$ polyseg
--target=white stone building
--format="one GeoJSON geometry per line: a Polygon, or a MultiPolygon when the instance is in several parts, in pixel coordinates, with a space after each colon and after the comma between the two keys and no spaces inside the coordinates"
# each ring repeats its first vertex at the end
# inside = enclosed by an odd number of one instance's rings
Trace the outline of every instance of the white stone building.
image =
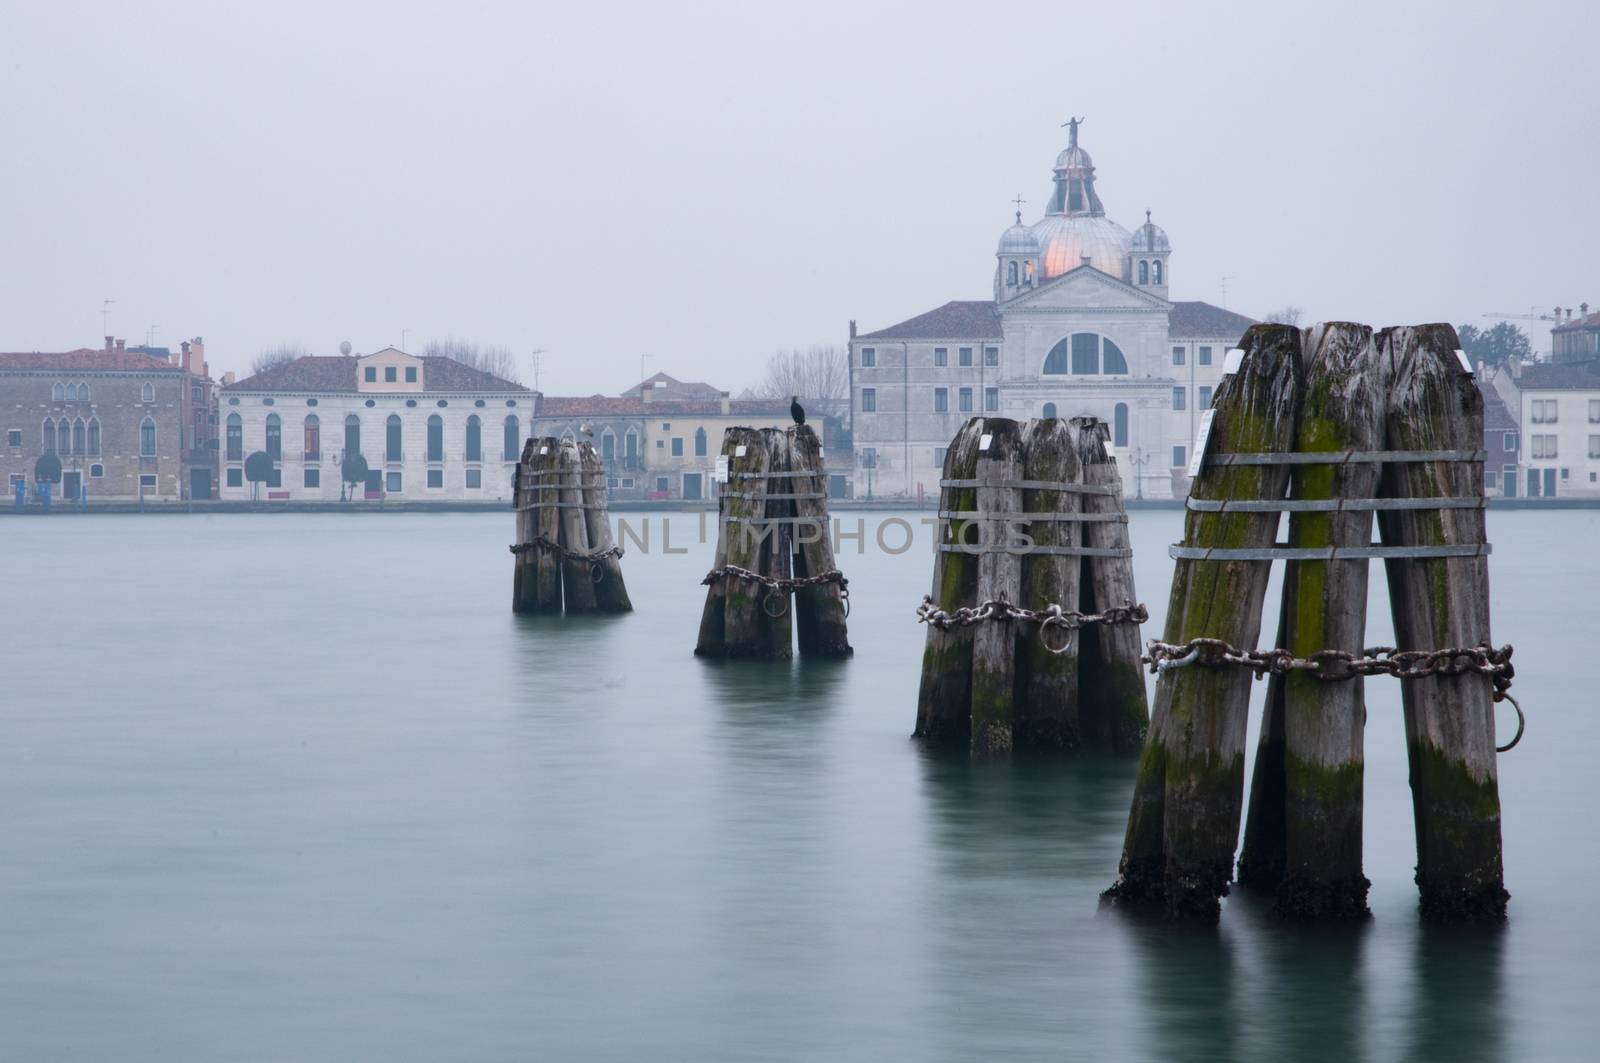
{"type": "Polygon", "coordinates": [[[342,491],[340,468],[347,453],[361,453],[370,471],[356,498],[407,501],[510,501],[515,467],[535,411],[534,391],[443,357],[417,357],[390,347],[366,356],[306,356],[224,387],[220,398],[221,499],[249,500],[253,486],[245,479],[245,459],[259,450],[273,458],[273,476],[256,491],[261,500],[339,501],[342,491]]]}
{"type": "Polygon", "coordinates": [[[1171,249],[1166,232],[1148,220],[1132,234],[1106,216],[1095,187],[1093,160],[1077,143],[1077,120],[1073,120],[1069,145],[1056,160],[1052,195],[1045,216],[1030,226],[1018,219],[999,239],[991,300],[952,302],[888,328],[859,334],[851,322],[850,353],[856,495],[936,496],[947,444],[967,418],[985,413],[1011,418],[1093,415],[1112,425],[1114,446],[1128,496],[1179,497],[1188,489],[1184,473],[1198,421],[1221,377],[1226,352],[1253,321],[1207,303],[1170,300],[1171,249]]]}
{"type": "Polygon", "coordinates": [[[1517,465],[1506,464],[1502,477],[1503,493],[1521,493],[1528,497],[1600,497],[1600,361],[1555,363],[1541,363],[1523,366],[1517,381],[1520,398],[1521,450],[1517,465]],[[1503,490],[1514,475],[1517,482],[1508,492],[1503,490]]]}

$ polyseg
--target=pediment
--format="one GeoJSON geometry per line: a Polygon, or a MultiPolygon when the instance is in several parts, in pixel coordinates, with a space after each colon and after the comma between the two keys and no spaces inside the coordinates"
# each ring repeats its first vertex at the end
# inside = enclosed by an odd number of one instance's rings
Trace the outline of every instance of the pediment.
{"type": "Polygon", "coordinates": [[[1166,300],[1137,288],[1090,266],[1082,266],[1043,284],[1032,292],[1002,304],[1001,313],[1017,309],[1041,310],[1093,308],[1098,309],[1130,308],[1168,310],[1171,304],[1166,300]]]}

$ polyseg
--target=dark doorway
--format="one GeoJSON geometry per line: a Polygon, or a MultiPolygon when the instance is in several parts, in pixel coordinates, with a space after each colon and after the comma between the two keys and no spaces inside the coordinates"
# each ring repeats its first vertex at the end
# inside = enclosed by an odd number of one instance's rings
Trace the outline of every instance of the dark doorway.
{"type": "Polygon", "coordinates": [[[703,496],[703,473],[684,473],[683,478],[683,498],[687,500],[700,500],[703,496]]]}
{"type": "Polygon", "coordinates": [[[191,483],[190,487],[191,499],[198,500],[208,500],[211,496],[211,473],[209,469],[196,468],[191,470],[191,483]]]}
{"type": "Polygon", "coordinates": [[[78,471],[65,471],[62,475],[62,497],[64,501],[78,501],[82,487],[82,473],[78,471]]]}

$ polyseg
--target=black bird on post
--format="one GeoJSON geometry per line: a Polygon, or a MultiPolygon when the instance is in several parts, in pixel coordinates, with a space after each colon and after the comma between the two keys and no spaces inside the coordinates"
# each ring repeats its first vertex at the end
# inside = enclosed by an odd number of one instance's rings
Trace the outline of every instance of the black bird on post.
{"type": "Polygon", "coordinates": [[[798,401],[798,396],[792,396],[791,406],[790,409],[791,415],[796,425],[804,425],[806,422],[805,411],[798,401]]]}

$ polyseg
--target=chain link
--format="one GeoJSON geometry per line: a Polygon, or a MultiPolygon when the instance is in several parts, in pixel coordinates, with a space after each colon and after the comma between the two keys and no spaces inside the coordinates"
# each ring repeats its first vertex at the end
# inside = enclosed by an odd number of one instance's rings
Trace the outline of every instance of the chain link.
{"type": "Polygon", "coordinates": [[[734,565],[725,565],[709,571],[702,581],[702,585],[710,585],[724,577],[732,577],[761,584],[766,590],[763,600],[763,608],[774,618],[781,617],[787,609],[787,599],[779,597],[788,594],[797,588],[832,583],[838,584],[845,617],[849,616],[850,600],[847,578],[837,569],[810,576],[796,577],[776,577],[768,576],[734,565]],[[778,597],[784,606],[775,614],[766,602],[778,597]]]}
{"type": "Polygon", "coordinates": [[[530,541],[509,546],[511,554],[517,555],[534,550],[550,551],[559,555],[563,560],[588,563],[592,565],[597,565],[607,560],[620,559],[624,552],[623,547],[619,544],[603,550],[586,553],[574,550],[550,539],[542,534],[530,541]]]}
{"type": "Polygon", "coordinates": [[[1004,596],[987,600],[975,607],[959,607],[952,612],[939,608],[930,595],[925,595],[916,612],[918,621],[942,629],[988,621],[1016,620],[1021,622],[1039,624],[1039,638],[1045,649],[1055,655],[1065,653],[1072,645],[1071,632],[1090,624],[1144,624],[1148,619],[1147,609],[1141,604],[1109,607],[1098,613],[1084,613],[1074,610],[1065,610],[1056,602],[1036,611],[1012,605],[1004,596]],[[1046,634],[1053,626],[1068,632],[1067,639],[1058,647],[1050,645],[1046,634]]]}

